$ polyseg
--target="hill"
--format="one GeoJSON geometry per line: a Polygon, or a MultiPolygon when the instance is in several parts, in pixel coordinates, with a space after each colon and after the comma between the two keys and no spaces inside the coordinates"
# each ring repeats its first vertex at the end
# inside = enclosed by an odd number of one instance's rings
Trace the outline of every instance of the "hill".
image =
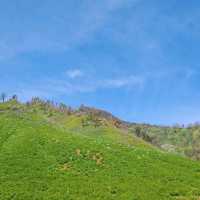
{"type": "Polygon", "coordinates": [[[133,134],[132,129],[116,118],[99,115],[99,111],[87,113],[85,109],[73,110],[65,105],[53,106],[51,102],[44,102],[38,99],[34,99],[26,104],[22,104],[14,100],[0,104],[0,199],[5,200],[11,199],[18,200],[103,200],[171,200],[179,199],[186,200],[198,200],[200,196],[200,163],[172,154],[161,151],[133,134]]]}
{"type": "Polygon", "coordinates": [[[183,127],[179,125],[172,127],[153,126],[141,124],[134,124],[129,127],[129,132],[141,138],[155,146],[165,151],[166,151],[177,154],[191,158],[195,160],[200,160],[200,128],[199,124],[194,124],[190,125],[187,127],[183,127]]]}
{"type": "Polygon", "coordinates": [[[130,133],[157,147],[165,151],[177,154],[191,158],[196,160],[200,160],[200,124],[196,122],[187,126],[177,124],[173,126],[163,126],[144,124],[140,124],[127,122],[120,119],[105,111],[94,108],[86,107],[81,105],[80,111],[85,114],[91,114],[98,118],[103,118],[108,121],[111,121],[115,127],[125,130],[130,133]]]}

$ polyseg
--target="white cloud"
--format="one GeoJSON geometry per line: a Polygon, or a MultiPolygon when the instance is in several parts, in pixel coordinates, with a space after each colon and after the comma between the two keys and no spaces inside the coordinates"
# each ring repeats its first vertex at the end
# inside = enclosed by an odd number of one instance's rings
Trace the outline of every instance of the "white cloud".
{"type": "Polygon", "coordinates": [[[140,89],[144,86],[145,82],[145,77],[141,76],[136,76],[134,75],[125,77],[121,77],[102,79],[95,77],[95,78],[91,76],[86,79],[80,79],[78,80],[74,78],[79,77],[84,74],[80,71],[78,70],[74,70],[67,74],[72,78],[67,80],[64,78],[49,78],[44,80],[38,81],[38,84],[34,84],[33,83],[31,87],[28,87],[22,86],[22,89],[17,92],[22,98],[24,100],[30,99],[33,96],[38,96],[44,98],[49,98],[58,97],[64,95],[76,94],[85,93],[90,93],[95,92],[101,89],[106,90],[116,89],[114,90],[121,89],[125,90],[128,89],[140,89]]]}
{"type": "Polygon", "coordinates": [[[73,70],[68,70],[66,73],[69,78],[73,79],[78,78],[83,76],[85,74],[79,69],[71,69],[73,70]]]}
{"type": "Polygon", "coordinates": [[[144,77],[138,76],[133,76],[133,75],[128,77],[122,78],[111,79],[105,80],[105,82],[104,87],[109,88],[119,88],[123,87],[138,86],[142,86],[144,83],[144,77]]]}

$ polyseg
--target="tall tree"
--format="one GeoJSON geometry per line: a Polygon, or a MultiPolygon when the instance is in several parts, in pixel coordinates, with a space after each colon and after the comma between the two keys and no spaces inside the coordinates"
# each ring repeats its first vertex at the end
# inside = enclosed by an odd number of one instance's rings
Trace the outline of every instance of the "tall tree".
{"type": "Polygon", "coordinates": [[[7,96],[6,93],[2,92],[4,93],[1,93],[0,98],[4,104],[5,101],[7,96]]]}

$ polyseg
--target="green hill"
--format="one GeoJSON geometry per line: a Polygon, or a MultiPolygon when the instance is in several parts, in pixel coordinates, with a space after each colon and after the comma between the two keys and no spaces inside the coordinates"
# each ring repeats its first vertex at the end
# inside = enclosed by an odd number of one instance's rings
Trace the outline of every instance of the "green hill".
{"type": "Polygon", "coordinates": [[[163,152],[130,133],[125,129],[118,127],[112,117],[108,120],[96,117],[91,113],[78,112],[73,112],[63,106],[55,107],[37,100],[28,104],[21,104],[15,101],[12,101],[0,104],[0,199],[5,200],[116,200],[198,200],[200,196],[200,163],[175,155],[163,152]]]}
{"type": "Polygon", "coordinates": [[[135,124],[129,126],[129,131],[135,135],[141,138],[155,146],[159,148],[169,152],[174,153],[191,158],[195,160],[200,160],[200,125],[198,124],[192,124],[186,127],[185,127],[178,125],[171,127],[153,126],[142,124],[135,124]]]}

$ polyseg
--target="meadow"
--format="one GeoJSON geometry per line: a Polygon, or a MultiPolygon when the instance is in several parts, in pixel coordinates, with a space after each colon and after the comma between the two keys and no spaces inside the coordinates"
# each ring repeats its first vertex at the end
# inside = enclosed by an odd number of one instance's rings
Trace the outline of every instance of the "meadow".
{"type": "Polygon", "coordinates": [[[0,199],[5,200],[114,200],[198,200],[200,197],[200,163],[196,161],[173,154],[162,151],[134,135],[116,128],[109,121],[106,125],[94,126],[90,120],[86,126],[82,126],[83,120],[88,120],[88,116],[62,113],[52,109],[51,114],[37,105],[26,105],[13,101],[0,104],[0,199]]]}

